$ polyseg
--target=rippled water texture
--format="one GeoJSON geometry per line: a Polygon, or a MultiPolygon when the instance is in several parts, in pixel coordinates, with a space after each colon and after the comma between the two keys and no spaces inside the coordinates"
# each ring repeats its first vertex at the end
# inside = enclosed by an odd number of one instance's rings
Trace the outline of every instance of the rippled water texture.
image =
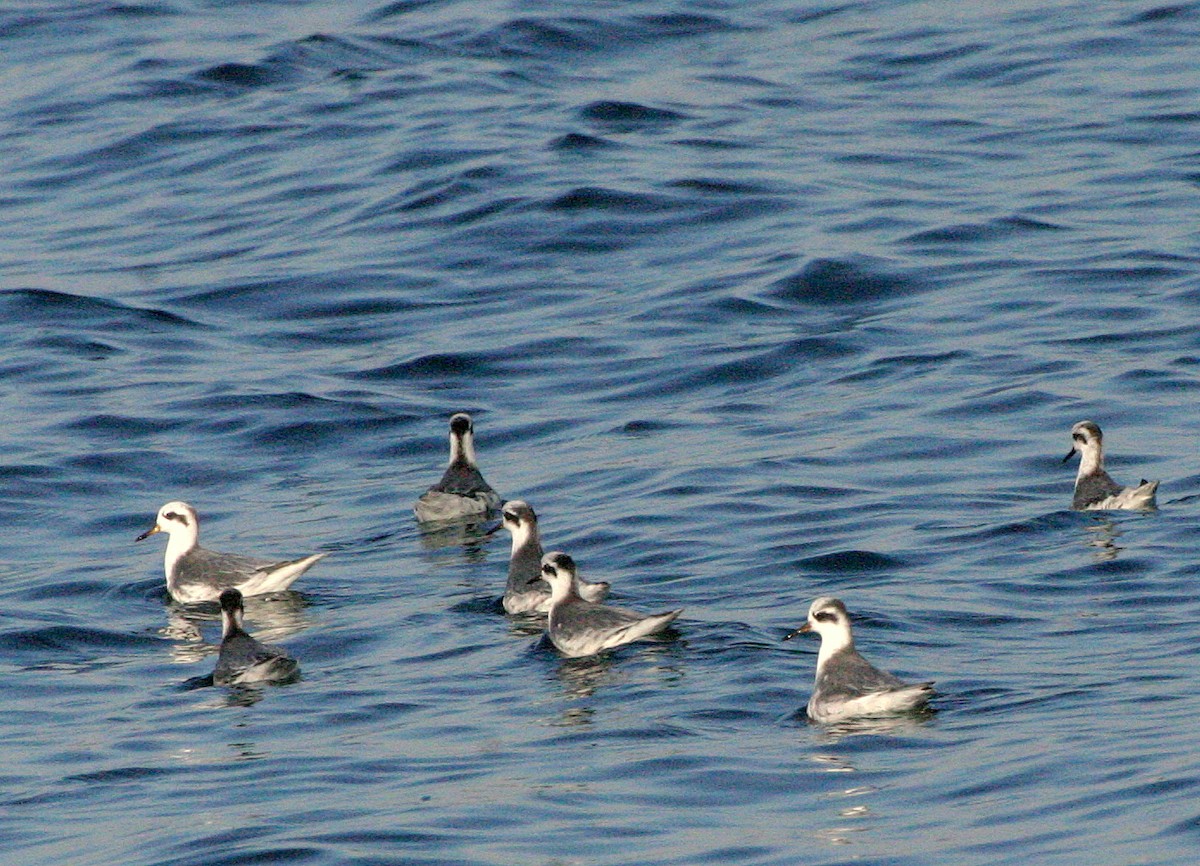
{"type": "Polygon", "coordinates": [[[24,2],[0,10],[4,187],[0,197],[0,694],[0,849],[10,864],[735,864],[1194,864],[1200,838],[1198,522],[1200,6],[1191,3],[707,2],[24,2]],[[535,626],[499,612],[509,537],[483,527],[423,533],[410,505],[442,472],[450,413],[472,412],[483,473],[503,495],[535,505],[548,546],[569,551],[587,579],[613,581],[615,602],[647,612],[685,606],[674,635],[592,659],[563,660],[535,626]],[[207,546],[266,556],[332,552],[280,598],[248,600],[248,627],[300,659],[300,681],[259,691],[213,688],[217,612],[169,605],[162,582],[162,536],[132,544],[171,498],[197,506],[207,546]],[[825,593],[845,599],[865,655],[900,675],[939,683],[934,717],[825,729],[804,720],[817,644],[779,641],[825,593]],[[1069,512],[1074,465],[1061,464],[1073,422],[1098,421],[1118,480],[1162,479],[1158,513],[1095,515],[1069,512]]]}

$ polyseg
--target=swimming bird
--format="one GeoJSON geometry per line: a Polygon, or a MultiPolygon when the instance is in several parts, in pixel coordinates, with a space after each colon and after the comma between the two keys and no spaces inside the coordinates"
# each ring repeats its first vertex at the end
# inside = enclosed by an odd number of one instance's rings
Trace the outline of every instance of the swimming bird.
{"type": "Polygon", "coordinates": [[[159,511],[155,525],[134,540],[140,541],[163,530],[170,535],[165,554],[164,567],[168,590],[173,599],[183,604],[217,600],[224,589],[237,588],[244,595],[255,595],[285,590],[303,573],[327,554],[319,553],[295,560],[275,561],[254,558],[237,554],[221,553],[201,548],[198,543],[199,530],[197,513],[193,507],[179,500],[166,503],[159,511]]]}
{"type": "Polygon", "coordinates": [[[933,694],[932,682],[906,684],[898,678],[871,665],[855,648],[847,609],[841,600],[823,596],[812,603],[805,624],[784,637],[788,640],[802,633],[814,631],[822,638],[816,668],[814,691],[807,705],[807,716],[818,722],[831,722],[851,718],[885,715],[918,709],[924,706],[933,694]]]}
{"type": "MultiPolygon", "coordinates": [[[[549,610],[551,596],[550,585],[541,577],[541,564],[543,553],[536,514],[530,505],[521,500],[510,500],[504,504],[501,514],[502,526],[512,534],[512,547],[503,602],[504,610],[511,614],[544,613],[549,610]]],[[[600,602],[607,596],[611,585],[606,582],[591,583],[578,581],[578,592],[585,601],[600,602]]]]}
{"type": "Polygon", "coordinates": [[[1154,509],[1156,491],[1160,482],[1143,480],[1135,487],[1122,487],[1103,469],[1103,435],[1098,425],[1090,421],[1082,421],[1075,424],[1072,429],[1073,447],[1063,459],[1064,463],[1077,453],[1081,456],[1075,484],[1072,508],[1080,510],[1139,509],[1154,509]]]}
{"type": "Polygon", "coordinates": [[[441,480],[418,499],[414,506],[417,519],[422,522],[457,520],[468,518],[484,518],[492,514],[500,507],[501,498],[483,477],[476,463],[472,417],[465,413],[457,413],[451,417],[449,434],[450,450],[449,463],[441,480]]]}
{"type": "Polygon", "coordinates": [[[560,552],[550,552],[542,558],[542,576],[552,587],[547,632],[552,643],[566,656],[583,657],[632,642],[663,630],[681,613],[682,609],[647,616],[623,609],[590,602],[579,596],[576,565],[570,556],[560,552]]]}
{"type": "Polygon", "coordinates": [[[243,627],[244,606],[242,593],[235,589],[225,589],[219,596],[223,622],[223,636],[218,659],[213,675],[213,682],[217,685],[238,685],[265,682],[280,682],[294,679],[299,673],[298,663],[281,649],[261,643],[246,632],[243,627]]]}

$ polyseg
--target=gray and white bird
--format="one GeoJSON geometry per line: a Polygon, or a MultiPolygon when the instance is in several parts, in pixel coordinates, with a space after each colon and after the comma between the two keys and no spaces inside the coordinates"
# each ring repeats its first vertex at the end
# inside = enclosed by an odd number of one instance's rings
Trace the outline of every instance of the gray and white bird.
{"type": "Polygon", "coordinates": [[[418,520],[422,522],[453,521],[473,518],[482,519],[494,514],[501,504],[501,498],[482,476],[476,461],[472,418],[467,413],[457,413],[451,417],[449,431],[450,457],[448,465],[440,481],[420,497],[414,505],[414,511],[418,520]]]}
{"type": "Polygon", "coordinates": [[[155,525],[134,540],[141,541],[158,532],[167,532],[169,536],[163,563],[168,591],[174,600],[184,604],[217,600],[224,589],[236,588],[244,595],[255,595],[285,590],[302,574],[327,554],[319,553],[293,560],[275,561],[207,550],[198,546],[199,522],[195,508],[181,501],[172,501],[162,506],[158,513],[155,525]]]}
{"type": "Polygon", "coordinates": [[[581,597],[578,590],[576,566],[571,557],[561,552],[550,552],[542,558],[542,575],[552,589],[548,616],[547,633],[551,641],[560,652],[570,657],[588,656],[632,642],[664,630],[681,613],[682,609],[647,616],[639,613],[588,601],[581,597]]]}
{"type": "Polygon", "coordinates": [[[842,600],[823,596],[812,603],[805,624],[784,637],[788,640],[802,633],[816,632],[821,638],[816,670],[814,690],[807,705],[807,715],[818,723],[834,722],[853,718],[889,715],[923,708],[934,693],[931,682],[908,684],[891,674],[873,667],[855,648],[848,612],[842,600]]]}
{"type": "MultiPolygon", "coordinates": [[[[521,500],[510,500],[504,504],[501,514],[502,526],[512,534],[512,547],[503,602],[504,610],[510,614],[547,613],[550,606],[551,593],[549,584],[542,578],[541,569],[543,554],[537,518],[533,508],[521,500]]],[[[580,595],[585,601],[600,602],[608,595],[610,584],[606,582],[591,583],[578,581],[577,588],[580,595]]]]}
{"type": "Polygon", "coordinates": [[[1081,456],[1075,483],[1072,507],[1078,510],[1151,509],[1156,506],[1155,495],[1160,482],[1142,480],[1136,487],[1124,487],[1115,481],[1104,469],[1103,435],[1098,425],[1090,421],[1082,421],[1075,424],[1072,429],[1073,447],[1063,459],[1064,463],[1077,453],[1081,456]]]}
{"type": "Polygon", "coordinates": [[[246,685],[268,682],[285,682],[295,679],[299,673],[299,664],[281,649],[261,643],[246,632],[243,627],[244,606],[242,593],[235,589],[226,589],[219,596],[223,622],[223,636],[218,659],[213,675],[213,682],[217,685],[246,685]]]}

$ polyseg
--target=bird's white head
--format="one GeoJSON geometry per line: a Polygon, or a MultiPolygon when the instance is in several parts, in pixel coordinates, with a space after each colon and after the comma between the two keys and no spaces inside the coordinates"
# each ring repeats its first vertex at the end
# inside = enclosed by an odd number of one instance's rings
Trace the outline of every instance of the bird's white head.
{"type": "Polygon", "coordinates": [[[1079,471],[1079,475],[1084,476],[1089,475],[1103,468],[1103,435],[1098,425],[1090,421],[1081,421],[1074,425],[1071,432],[1072,438],[1072,448],[1064,458],[1063,463],[1078,452],[1081,459],[1079,471]]]}
{"type": "Polygon", "coordinates": [[[159,511],[154,526],[140,535],[134,540],[139,541],[159,532],[167,532],[169,537],[164,559],[165,573],[169,584],[176,564],[179,560],[198,545],[199,526],[197,513],[190,505],[181,501],[172,501],[164,505],[159,511]]]}
{"type": "Polygon", "coordinates": [[[198,538],[198,517],[194,508],[185,502],[179,501],[173,501],[167,503],[160,508],[154,526],[137,537],[137,541],[143,540],[151,535],[161,532],[167,532],[174,539],[179,538],[185,541],[189,539],[193,545],[198,538]]]}
{"type": "Polygon", "coordinates": [[[232,634],[243,628],[244,602],[242,593],[237,588],[230,588],[223,591],[219,597],[219,603],[222,611],[223,625],[223,638],[227,638],[232,634]]]}
{"type": "Polygon", "coordinates": [[[803,633],[813,632],[819,635],[822,641],[818,657],[818,668],[831,656],[841,650],[854,647],[848,611],[841,600],[831,597],[820,597],[811,604],[805,624],[789,634],[784,639],[789,639],[803,633]]]}
{"type": "Polygon", "coordinates": [[[531,536],[536,538],[537,530],[537,517],[532,507],[522,500],[510,500],[504,504],[501,515],[502,526],[512,534],[514,550],[522,546],[531,536]]]}
{"type": "Polygon", "coordinates": [[[577,572],[575,563],[569,555],[559,551],[553,551],[544,555],[542,559],[541,572],[543,579],[551,586],[551,604],[569,596],[573,591],[577,572]]]}

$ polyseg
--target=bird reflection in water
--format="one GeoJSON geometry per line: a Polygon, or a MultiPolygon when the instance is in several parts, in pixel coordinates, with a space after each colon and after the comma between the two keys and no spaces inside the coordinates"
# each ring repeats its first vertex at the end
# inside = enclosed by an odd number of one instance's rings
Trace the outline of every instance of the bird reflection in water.
{"type": "Polygon", "coordinates": [[[609,653],[578,658],[567,658],[562,660],[555,672],[563,691],[564,697],[574,700],[580,700],[592,697],[598,688],[627,680],[626,676],[614,667],[614,659],[609,653]]]}
{"type": "Polygon", "coordinates": [[[872,735],[876,736],[889,735],[917,734],[924,725],[936,716],[936,710],[926,707],[921,709],[910,711],[902,715],[882,717],[859,717],[831,723],[808,723],[820,729],[822,742],[831,744],[852,736],[872,735]]]}
{"type": "MultiPolygon", "coordinates": [[[[652,681],[659,687],[672,684],[684,676],[683,669],[677,665],[680,649],[676,643],[657,645],[642,645],[634,660],[620,653],[606,652],[591,656],[574,658],[562,658],[550,676],[557,679],[562,691],[562,697],[570,701],[587,702],[601,689],[652,681]]],[[[564,707],[560,718],[550,724],[561,726],[591,725],[595,714],[594,708],[589,704],[564,707]]],[[[546,640],[547,652],[555,652],[546,640]]]]}
{"type": "Polygon", "coordinates": [[[1104,518],[1096,518],[1094,522],[1090,522],[1084,528],[1084,544],[1092,549],[1093,559],[1098,562],[1106,562],[1114,560],[1124,548],[1118,545],[1115,540],[1122,534],[1114,521],[1104,518]]]}
{"type": "MultiPolygon", "coordinates": [[[[223,709],[237,707],[249,707],[263,699],[266,689],[263,684],[237,684],[224,687],[216,695],[197,705],[203,709],[223,709]]],[[[180,685],[180,691],[205,690],[206,695],[214,694],[208,690],[214,686],[214,678],[211,672],[206,675],[191,678],[180,685]]]]}
{"type": "Polygon", "coordinates": [[[422,548],[427,552],[435,552],[446,549],[462,548],[461,554],[467,562],[476,563],[486,561],[485,545],[495,537],[500,526],[499,521],[492,519],[487,521],[475,522],[438,522],[419,525],[419,538],[422,548]]]}
{"type": "MultiPolygon", "coordinates": [[[[864,821],[873,816],[870,805],[860,799],[879,791],[878,786],[847,784],[825,794],[822,799],[836,801],[837,817],[833,825],[817,829],[815,835],[827,843],[835,845],[847,845],[852,843],[854,835],[870,831],[873,827],[864,821]]],[[[846,757],[832,754],[813,754],[812,760],[822,765],[821,769],[827,773],[852,774],[859,772],[846,757]]]]}

